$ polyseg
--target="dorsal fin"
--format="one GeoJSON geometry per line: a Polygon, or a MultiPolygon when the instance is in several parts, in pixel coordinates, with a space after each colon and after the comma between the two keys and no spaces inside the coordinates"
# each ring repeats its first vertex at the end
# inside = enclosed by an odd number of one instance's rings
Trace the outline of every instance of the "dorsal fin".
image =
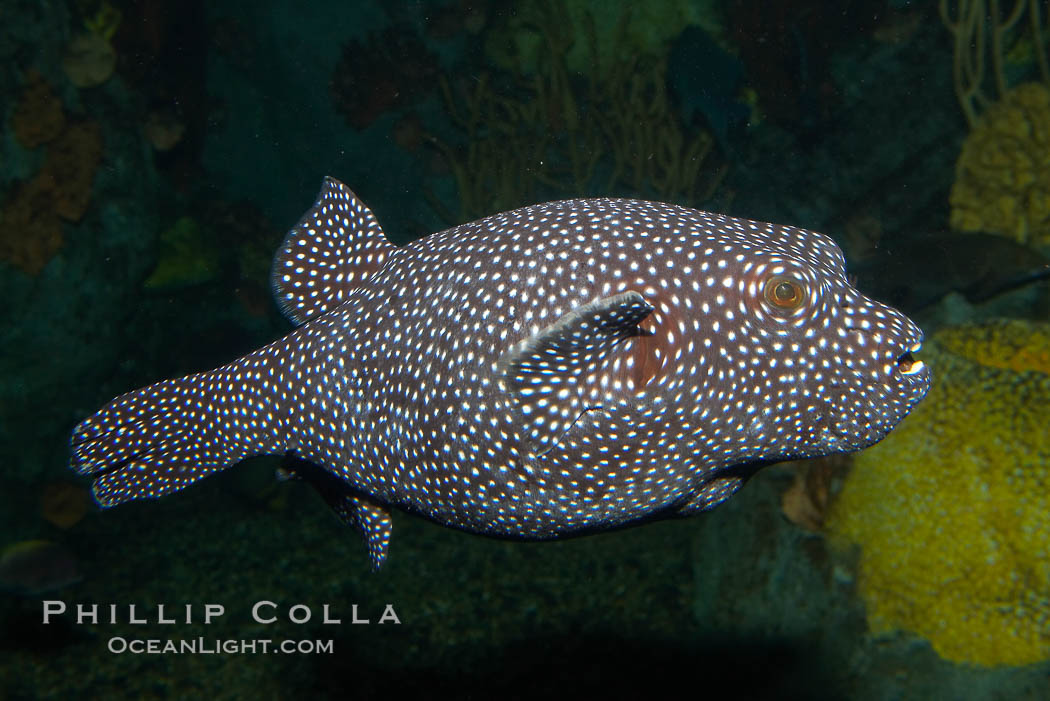
{"type": "Polygon", "coordinates": [[[373,214],[345,184],[331,177],[326,177],[314,205],[287,234],[275,258],[271,279],[277,302],[284,314],[294,323],[299,324],[314,316],[339,306],[351,291],[362,284],[383,265],[394,246],[386,238],[373,214]]]}
{"type": "Polygon", "coordinates": [[[646,335],[639,325],[654,309],[638,292],[628,291],[583,305],[565,314],[552,324],[508,350],[498,361],[497,372],[503,387],[514,399],[518,424],[526,428],[525,444],[536,456],[550,449],[564,432],[588,409],[600,408],[591,395],[598,388],[587,381],[596,379],[606,360],[618,347],[625,349],[627,339],[646,335]]]}

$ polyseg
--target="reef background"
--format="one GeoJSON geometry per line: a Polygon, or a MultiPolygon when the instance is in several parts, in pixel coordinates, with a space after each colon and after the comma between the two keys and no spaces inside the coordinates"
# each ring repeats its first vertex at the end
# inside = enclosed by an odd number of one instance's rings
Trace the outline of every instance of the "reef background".
{"type": "MultiPolygon", "coordinates": [[[[381,573],[369,573],[363,545],[302,485],[274,482],[275,459],[255,459],[167,499],[98,512],[66,465],[72,425],[116,395],[160,379],[217,366],[288,331],[268,293],[269,262],[284,233],[312,203],[323,175],[333,175],[355,190],[398,244],[484,214],[547,199],[604,195],[645,197],[823,231],[841,242],[861,290],[897,305],[931,331],[1005,316],[1028,324],[1050,321],[1050,290],[1045,279],[1050,169],[1023,170],[1018,152],[1050,163],[1050,114],[1040,94],[994,92],[1040,78],[1038,57],[1046,42],[1016,29],[998,67],[1010,85],[987,87],[987,101],[960,104],[958,47],[933,0],[853,0],[835,5],[804,0],[677,0],[644,4],[574,0],[294,3],[133,0],[16,1],[0,13],[0,290],[5,301],[0,334],[0,533],[24,555],[0,562],[0,698],[364,697],[397,691],[465,698],[517,697],[577,689],[655,694],[667,683],[745,698],[1048,698],[1050,662],[1011,665],[949,662],[913,630],[872,631],[858,584],[858,548],[829,539],[823,520],[849,467],[768,467],[727,504],[703,516],[558,543],[518,543],[475,538],[396,513],[391,557],[381,573]],[[334,640],[334,654],[133,655],[107,652],[110,637],[334,640]],[[123,622],[113,625],[40,624],[42,599],[123,606],[123,622]],[[227,615],[212,624],[127,624],[127,604],[155,619],[157,605],[223,603],[227,615]],[[282,618],[267,627],[252,622],[249,608],[260,599],[277,602],[282,618]],[[296,603],[312,607],[312,622],[294,625],[282,613],[296,603]],[[375,624],[387,603],[395,607],[401,626],[375,624]],[[320,624],[325,603],[344,624],[320,624]],[[353,604],[373,625],[349,625],[353,604]]],[[[1018,438],[991,423],[966,427],[969,433],[1018,438]]],[[[1050,623],[1040,621],[1036,649],[1050,650],[1050,623]]],[[[986,9],[972,1],[949,5],[952,13],[986,9]]],[[[1046,455],[1037,453],[1030,469],[1047,471],[1046,455]]],[[[936,518],[908,509],[899,518],[936,518]]]]}

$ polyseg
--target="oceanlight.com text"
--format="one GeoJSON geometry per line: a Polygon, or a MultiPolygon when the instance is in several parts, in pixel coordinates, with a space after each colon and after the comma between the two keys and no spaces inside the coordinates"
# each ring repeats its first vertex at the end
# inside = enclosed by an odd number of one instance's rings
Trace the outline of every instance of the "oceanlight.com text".
{"type": "Polygon", "coordinates": [[[219,639],[202,637],[181,639],[161,639],[129,638],[115,636],[108,639],[107,648],[113,654],[332,654],[334,650],[334,640],[219,639]]]}

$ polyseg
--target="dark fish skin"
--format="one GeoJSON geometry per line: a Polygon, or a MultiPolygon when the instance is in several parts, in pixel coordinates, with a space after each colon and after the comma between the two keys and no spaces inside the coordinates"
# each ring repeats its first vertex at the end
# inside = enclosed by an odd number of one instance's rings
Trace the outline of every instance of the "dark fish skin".
{"type": "Polygon", "coordinates": [[[318,201],[289,233],[275,262],[273,278],[278,301],[297,326],[288,336],[218,369],[155,384],[119,397],[76,427],[72,439],[72,469],[94,479],[94,495],[102,506],[171,493],[250,455],[292,454],[286,473],[311,481],[342,518],[364,531],[374,567],[383,562],[390,536],[389,507],[398,507],[452,527],[495,536],[546,539],[705,510],[731,496],[758,464],[860,449],[883,438],[929,390],[930,371],[910,355],[921,347],[921,331],[899,312],[863,296],[847,282],[842,252],[830,238],[811,231],[743,220],[665,204],[622,199],[566,200],[527,207],[459,226],[397,248],[388,242],[372,214],[341,182],[326,178],[318,201]]]}

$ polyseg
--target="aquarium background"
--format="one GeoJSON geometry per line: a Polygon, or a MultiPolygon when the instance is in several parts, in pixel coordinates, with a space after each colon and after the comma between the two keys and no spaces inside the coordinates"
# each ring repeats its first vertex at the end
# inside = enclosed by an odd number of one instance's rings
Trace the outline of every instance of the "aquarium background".
{"type": "Polygon", "coordinates": [[[648,3],[567,0],[297,3],[134,0],[10,1],[0,9],[0,396],[0,547],[0,698],[366,698],[393,691],[470,699],[574,692],[654,695],[671,686],[749,698],[1050,698],[1050,216],[1050,106],[1046,3],[913,0],[672,0],[648,3]],[[71,427],[116,395],[158,380],[218,366],[291,330],[269,295],[268,268],[284,233],[311,204],[326,174],[350,185],[397,244],[498,211],[551,199],[610,195],[654,199],[827,232],[843,247],[860,290],[899,307],[923,326],[936,384],[928,399],[889,439],[862,454],[766,468],[729,502],[702,516],[554,543],[491,541],[395,513],[390,558],[380,573],[370,573],[364,546],[305,485],[275,480],[278,459],[253,459],[168,498],[99,511],[67,464],[71,427]],[[331,649],[292,653],[137,654],[109,652],[114,640],[331,641],[331,649]],[[43,600],[99,605],[99,623],[78,625],[71,614],[42,625],[43,600]],[[255,622],[252,605],[271,600],[274,623],[255,622]],[[226,614],[205,625],[205,605],[222,604],[226,614]],[[379,623],[389,604],[401,623],[379,623]]]}

